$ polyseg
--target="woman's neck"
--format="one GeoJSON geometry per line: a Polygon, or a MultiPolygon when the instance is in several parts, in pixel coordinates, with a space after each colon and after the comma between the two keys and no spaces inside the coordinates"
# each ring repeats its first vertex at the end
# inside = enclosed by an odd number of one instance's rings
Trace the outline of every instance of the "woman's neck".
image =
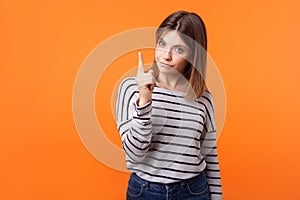
{"type": "Polygon", "coordinates": [[[157,77],[156,83],[159,87],[163,87],[172,90],[186,91],[188,85],[188,81],[186,79],[183,75],[176,75],[176,76],[159,74],[158,79],[157,77]]]}

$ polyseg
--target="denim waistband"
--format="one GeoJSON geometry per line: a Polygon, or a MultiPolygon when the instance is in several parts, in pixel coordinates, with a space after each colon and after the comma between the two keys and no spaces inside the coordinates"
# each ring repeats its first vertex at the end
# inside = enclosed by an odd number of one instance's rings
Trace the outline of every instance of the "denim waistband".
{"type": "Polygon", "coordinates": [[[206,178],[204,172],[199,173],[201,174],[196,175],[196,176],[189,179],[185,179],[177,182],[171,183],[161,183],[148,181],[140,177],[135,173],[132,173],[133,178],[139,181],[140,183],[145,185],[146,187],[151,186],[162,188],[176,188],[184,186],[187,182],[192,182],[196,181],[197,182],[202,180],[200,179],[206,178]]]}

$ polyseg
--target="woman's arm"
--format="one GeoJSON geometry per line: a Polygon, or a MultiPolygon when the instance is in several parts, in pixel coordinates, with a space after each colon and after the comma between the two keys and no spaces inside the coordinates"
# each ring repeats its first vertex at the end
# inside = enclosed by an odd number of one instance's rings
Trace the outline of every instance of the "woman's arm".
{"type": "Polygon", "coordinates": [[[118,95],[116,105],[116,115],[117,127],[122,139],[122,145],[128,159],[134,162],[138,162],[142,161],[149,148],[150,143],[152,136],[152,128],[151,119],[152,103],[151,101],[141,106],[140,107],[138,103],[139,99],[139,94],[135,79],[134,77],[130,78],[127,78],[123,80],[119,87],[118,95]]]}
{"type": "Polygon", "coordinates": [[[206,116],[204,126],[203,133],[201,136],[201,154],[205,157],[206,165],[207,163],[206,168],[205,170],[210,190],[211,198],[213,200],[221,200],[222,198],[222,189],[220,173],[218,158],[216,140],[216,127],[214,115],[214,109],[213,98],[211,94],[207,92],[204,96],[204,103],[206,112],[206,116]]]}

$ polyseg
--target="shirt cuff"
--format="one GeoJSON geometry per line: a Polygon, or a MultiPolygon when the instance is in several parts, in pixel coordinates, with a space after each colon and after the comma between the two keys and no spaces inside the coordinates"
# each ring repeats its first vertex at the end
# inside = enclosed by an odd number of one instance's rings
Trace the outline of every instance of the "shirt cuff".
{"type": "Polygon", "coordinates": [[[134,103],[135,109],[138,116],[139,116],[149,113],[151,111],[152,107],[151,104],[152,106],[152,101],[149,102],[142,106],[138,106],[139,97],[134,103]]]}

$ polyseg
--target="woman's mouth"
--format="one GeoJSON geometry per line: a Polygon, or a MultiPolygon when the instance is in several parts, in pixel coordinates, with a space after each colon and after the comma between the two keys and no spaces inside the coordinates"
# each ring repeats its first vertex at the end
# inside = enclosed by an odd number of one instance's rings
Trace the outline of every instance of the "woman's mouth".
{"type": "Polygon", "coordinates": [[[158,62],[161,63],[159,64],[165,67],[172,67],[172,65],[162,62],[158,62]]]}

